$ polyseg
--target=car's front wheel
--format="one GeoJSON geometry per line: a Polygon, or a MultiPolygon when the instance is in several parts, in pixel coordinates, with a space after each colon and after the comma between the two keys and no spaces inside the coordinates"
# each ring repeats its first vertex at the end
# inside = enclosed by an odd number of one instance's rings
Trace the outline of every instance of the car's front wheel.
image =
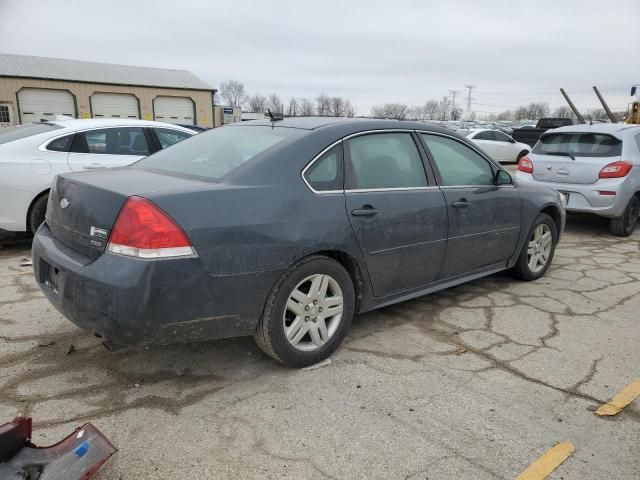
{"type": "Polygon", "coordinates": [[[558,237],[556,226],[552,218],[548,214],[540,213],[535,219],[528,233],[527,239],[524,244],[521,252],[513,271],[518,278],[527,281],[537,280],[545,274],[549,267],[553,258],[558,237]]]}
{"type": "Polygon", "coordinates": [[[610,228],[613,235],[625,237],[629,236],[634,232],[637,220],[640,214],[640,200],[637,196],[633,196],[627,206],[622,216],[611,219],[610,228]]]}
{"type": "Polygon", "coordinates": [[[261,318],[254,334],[254,338],[263,351],[274,358],[292,367],[303,367],[317,363],[327,358],[338,348],[349,328],[354,314],[355,304],[354,286],[351,277],[341,264],[334,260],[323,256],[312,256],[301,260],[292,266],[273,288],[268,298],[261,318]]]}

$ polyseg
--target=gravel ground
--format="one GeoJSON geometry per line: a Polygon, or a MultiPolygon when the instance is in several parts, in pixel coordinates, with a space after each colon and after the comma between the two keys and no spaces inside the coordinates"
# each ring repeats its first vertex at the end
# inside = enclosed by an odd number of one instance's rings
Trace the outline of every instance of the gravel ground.
{"type": "Polygon", "coordinates": [[[599,418],[592,412],[640,374],[640,250],[640,227],[629,240],[609,236],[606,220],[572,215],[550,272],[538,282],[520,283],[504,273],[358,317],[345,343],[325,367],[312,370],[289,370],[263,355],[250,338],[108,352],[93,338],[62,318],[40,294],[29,267],[20,267],[20,260],[29,254],[29,238],[12,238],[0,247],[0,420],[21,414],[34,417],[35,443],[49,445],[88,420],[101,429],[120,450],[98,474],[97,479],[219,478],[392,479],[511,479],[558,441],[570,441],[577,451],[548,478],[571,480],[640,478],[640,399],[613,418],[599,418]]]}

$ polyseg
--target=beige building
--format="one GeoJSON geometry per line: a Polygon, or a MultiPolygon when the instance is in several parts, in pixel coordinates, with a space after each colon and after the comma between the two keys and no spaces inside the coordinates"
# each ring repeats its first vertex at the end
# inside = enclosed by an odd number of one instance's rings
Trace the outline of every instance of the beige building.
{"type": "Polygon", "coordinates": [[[58,115],[66,115],[75,118],[135,118],[206,127],[213,127],[213,97],[216,90],[187,71],[120,65],[18,55],[0,54],[0,126],[51,120],[58,115]]]}

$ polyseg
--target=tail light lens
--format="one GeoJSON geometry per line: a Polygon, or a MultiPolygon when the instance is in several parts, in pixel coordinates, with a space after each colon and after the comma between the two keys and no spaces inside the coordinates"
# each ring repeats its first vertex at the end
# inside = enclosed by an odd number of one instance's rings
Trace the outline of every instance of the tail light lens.
{"type": "Polygon", "coordinates": [[[518,162],[518,170],[527,173],[533,173],[534,170],[532,161],[526,156],[523,156],[518,162]]]}
{"type": "Polygon", "coordinates": [[[106,251],[117,254],[146,259],[190,256],[196,253],[183,230],[163,211],[153,203],[140,197],[133,196],[128,198],[118,215],[110,236],[106,251]]]}
{"type": "Polygon", "coordinates": [[[619,161],[608,164],[599,172],[599,178],[603,179],[610,178],[618,178],[625,177],[629,173],[633,166],[633,164],[629,161],[619,161]]]}

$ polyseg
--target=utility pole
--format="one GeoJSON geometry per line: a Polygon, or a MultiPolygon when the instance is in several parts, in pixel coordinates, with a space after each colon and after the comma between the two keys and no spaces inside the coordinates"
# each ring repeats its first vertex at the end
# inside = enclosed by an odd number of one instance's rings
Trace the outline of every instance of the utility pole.
{"type": "Polygon", "coordinates": [[[472,95],[472,90],[476,88],[476,86],[474,85],[465,85],[465,88],[468,90],[467,95],[467,104],[466,109],[468,115],[471,111],[472,95]]]}
{"type": "Polygon", "coordinates": [[[452,119],[455,114],[455,110],[456,106],[455,102],[456,98],[456,95],[460,93],[460,91],[454,90],[449,90],[449,94],[450,93],[452,97],[451,114],[452,119]]]}

